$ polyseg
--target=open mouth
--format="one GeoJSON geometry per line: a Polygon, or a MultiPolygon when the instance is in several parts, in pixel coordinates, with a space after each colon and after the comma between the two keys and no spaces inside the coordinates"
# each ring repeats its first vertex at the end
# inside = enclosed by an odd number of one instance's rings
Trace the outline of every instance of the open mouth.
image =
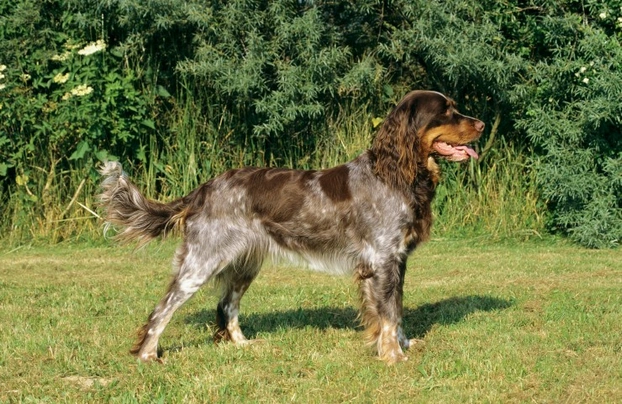
{"type": "Polygon", "coordinates": [[[453,146],[445,142],[438,141],[433,143],[433,147],[435,151],[443,157],[451,161],[462,161],[466,160],[470,157],[477,159],[479,158],[477,152],[470,147],[465,145],[453,146]]]}

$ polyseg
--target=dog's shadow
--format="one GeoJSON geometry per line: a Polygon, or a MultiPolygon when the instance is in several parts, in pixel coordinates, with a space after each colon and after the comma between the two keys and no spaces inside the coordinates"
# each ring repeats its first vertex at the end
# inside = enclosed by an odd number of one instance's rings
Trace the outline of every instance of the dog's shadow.
{"type": "MultiPolygon", "coordinates": [[[[309,327],[320,329],[353,329],[360,328],[355,308],[333,308],[328,307],[316,309],[300,309],[262,313],[240,314],[240,321],[243,332],[249,338],[254,338],[259,334],[270,333],[280,329],[293,329],[309,327]]],[[[457,323],[472,313],[481,311],[488,312],[505,309],[513,305],[514,301],[487,296],[471,295],[460,297],[452,297],[433,303],[424,304],[414,309],[404,307],[403,324],[405,333],[411,338],[423,339],[435,324],[446,325],[457,323]]],[[[186,323],[193,324],[201,328],[208,324],[214,324],[215,310],[202,310],[186,317],[186,323]]]]}

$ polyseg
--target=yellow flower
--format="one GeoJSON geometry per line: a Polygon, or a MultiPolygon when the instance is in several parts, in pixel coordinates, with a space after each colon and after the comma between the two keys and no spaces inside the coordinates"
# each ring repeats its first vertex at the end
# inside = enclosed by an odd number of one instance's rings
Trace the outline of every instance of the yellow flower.
{"type": "Polygon", "coordinates": [[[70,75],[69,73],[65,74],[58,73],[58,74],[54,76],[53,81],[60,84],[67,82],[67,79],[68,81],[70,75]]]}
{"type": "Polygon", "coordinates": [[[78,54],[85,56],[93,54],[103,50],[106,48],[106,43],[102,40],[98,40],[98,41],[90,43],[80,50],[79,49],[78,54]]]}

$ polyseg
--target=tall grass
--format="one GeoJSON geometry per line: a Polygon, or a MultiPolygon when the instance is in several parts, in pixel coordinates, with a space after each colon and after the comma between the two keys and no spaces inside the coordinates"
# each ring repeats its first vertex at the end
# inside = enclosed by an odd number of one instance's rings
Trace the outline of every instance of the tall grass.
{"type": "MultiPolygon", "coordinates": [[[[252,141],[234,142],[236,128],[232,126],[228,111],[221,111],[217,119],[209,120],[192,98],[188,97],[174,108],[167,121],[169,129],[165,135],[151,135],[140,148],[144,154],[138,162],[123,161],[124,167],[147,196],[166,201],[184,195],[204,181],[231,168],[249,165],[284,165],[290,167],[312,169],[327,168],[350,160],[367,148],[374,134],[373,115],[367,105],[348,105],[336,117],[327,119],[326,129],[318,136],[314,151],[302,146],[296,149],[284,151],[285,161],[266,155],[252,141]]],[[[466,164],[442,163],[443,175],[434,205],[436,220],[433,237],[453,237],[478,235],[495,238],[526,237],[540,234],[544,226],[544,207],[538,198],[533,167],[528,162],[528,151],[501,141],[479,163],[472,160],[466,164]]],[[[31,158],[27,163],[32,173],[25,183],[16,185],[3,193],[2,239],[11,244],[36,243],[55,243],[65,240],[101,240],[102,221],[97,216],[96,197],[99,179],[95,166],[75,164],[61,170],[58,158],[51,155],[47,160],[31,158]]]]}
{"type": "Polygon", "coordinates": [[[57,168],[58,159],[50,158],[26,158],[27,165],[31,170],[28,176],[22,175],[22,180],[8,186],[3,191],[3,217],[0,221],[1,240],[9,245],[51,243],[56,243],[66,240],[92,239],[99,225],[95,211],[94,196],[97,191],[97,176],[92,166],[82,166],[71,169],[63,169],[57,168]]]}
{"type": "Polygon", "coordinates": [[[545,225],[546,207],[539,197],[536,182],[536,168],[530,161],[526,150],[500,140],[497,147],[490,150],[488,155],[484,155],[482,163],[471,159],[466,165],[459,165],[443,162],[443,177],[438,188],[434,203],[436,215],[434,234],[441,237],[450,236],[479,235],[495,239],[511,237],[526,238],[535,236],[540,237],[545,225]]]}

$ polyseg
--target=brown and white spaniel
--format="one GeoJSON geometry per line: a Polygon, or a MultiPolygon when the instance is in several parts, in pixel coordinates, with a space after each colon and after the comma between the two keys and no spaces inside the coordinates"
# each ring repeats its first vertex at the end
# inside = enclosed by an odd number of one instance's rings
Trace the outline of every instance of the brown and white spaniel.
{"type": "Polygon", "coordinates": [[[230,340],[237,344],[247,344],[238,322],[240,300],[258,273],[266,257],[280,257],[307,262],[311,268],[338,274],[354,273],[359,283],[361,299],[360,314],[367,342],[375,347],[380,358],[390,364],[407,358],[403,352],[411,343],[402,330],[402,296],[407,257],[417,245],[428,238],[432,221],[431,203],[439,176],[437,157],[459,162],[478,155],[467,144],[478,139],[484,130],[484,122],[458,113],[454,102],[436,91],[414,91],[407,94],[390,113],[379,130],[370,149],[348,163],[324,170],[296,170],[277,168],[244,168],[231,170],[203,184],[186,196],[166,204],[146,199],[115,162],[107,162],[100,172],[104,177],[100,199],[108,222],[122,227],[121,239],[145,242],[178,228],[184,238],[174,257],[177,271],[166,293],[149,317],[132,352],[145,362],[158,358],[158,340],[176,310],[204,284],[212,280],[222,286],[222,295],[217,306],[217,325],[216,340],[230,340]]]}

